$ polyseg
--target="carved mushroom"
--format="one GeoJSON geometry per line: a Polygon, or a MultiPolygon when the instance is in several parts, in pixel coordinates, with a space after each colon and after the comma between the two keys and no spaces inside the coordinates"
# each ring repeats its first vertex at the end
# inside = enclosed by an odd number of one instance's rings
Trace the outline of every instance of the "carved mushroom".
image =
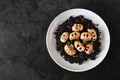
{"type": "Polygon", "coordinates": [[[74,45],[75,47],[79,52],[83,52],[85,49],[85,48],[81,42],[79,41],[75,41],[74,45]]]}
{"type": "Polygon", "coordinates": [[[94,53],[93,44],[88,43],[85,48],[85,50],[86,54],[91,55],[89,54],[94,53]]]}
{"type": "Polygon", "coordinates": [[[96,41],[97,39],[97,35],[95,30],[93,29],[87,29],[88,32],[91,33],[92,37],[92,41],[96,41]]]}
{"type": "Polygon", "coordinates": [[[74,45],[73,44],[67,45],[67,43],[64,47],[65,52],[69,55],[72,56],[76,54],[76,50],[74,49],[74,45]]]}
{"type": "Polygon", "coordinates": [[[81,24],[74,24],[72,27],[72,31],[82,31],[83,29],[83,25],[81,24]]]}
{"type": "Polygon", "coordinates": [[[69,39],[72,40],[78,40],[80,36],[80,33],[78,32],[74,32],[70,33],[69,39]]]}
{"type": "Polygon", "coordinates": [[[63,44],[64,43],[68,40],[69,36],[69,33],[67,32],[63,32],[60,38],[60,40],[63,44]]]}
{"type": "Polygon", "coordinates": [[[83,32],[80,37],[81,40],[83,40],[83,42],[86,42],[91,40],[91,34],[87,32],[83,32]]]}

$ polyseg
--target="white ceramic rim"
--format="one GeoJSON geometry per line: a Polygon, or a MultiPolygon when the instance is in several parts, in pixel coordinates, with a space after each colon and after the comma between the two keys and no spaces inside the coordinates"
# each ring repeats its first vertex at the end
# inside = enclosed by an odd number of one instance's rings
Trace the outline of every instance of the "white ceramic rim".
{"type": "MultiPolygon", "coordinates": [[[[108,52],[110,44],[110,34],[106,24],[101,17],[97,15],[97,14],[89,10],[85,9],[78,8],[76,9],[71,9],[63,12],[53,19],[53,20],[49,26],[46,36],[46,45],[50,56],[54,61],[56,64],[67,70],[75,72],[81,72],[89,70],[95,67],[101,63],[106,56],[108,52]],[[105,37],[107,38],[106,45],[107,45],[105,50],[104,51],[105,55],[103,57],[97,64],[93,66],[82,70],[80,69],[81,70],[75,69],[74,70],[66,67],[65,67],[56,61],[56,60],[53,56],[51,52],[49,43],[48,42],[49,38],[49,34],[51,31],[52,26],[54,23],[58,18],[60,16],[67,12],[71,11],[72,10],[78,10],[83,11],[87,11],[95,15],[103,21],[106,29],[106,36],[105,37]]],[[[80,13],[80,15],[81,15],[81,14],[80,13]]],[[[71,16],[72,16],[72,15],[71,14],[71,16]]],[[[92,19],[91,18],[91,20],[92,20],[92,19]]]]}

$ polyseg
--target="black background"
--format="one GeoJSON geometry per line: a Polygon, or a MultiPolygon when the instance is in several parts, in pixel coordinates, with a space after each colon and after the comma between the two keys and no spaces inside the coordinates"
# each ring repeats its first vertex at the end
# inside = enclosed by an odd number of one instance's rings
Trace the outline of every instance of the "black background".
{"type": "Polygon", "coordinates": [[[116,80],[120,80],[119,72],[120,70],[120,50],[119,52],[120,46],[120,35],[120,0],[0,0],[0,80],[116,80]],[[54,18],[59,14],[64,11],[73,8],[83,8],[88,9],[96,13],[101,16],[106,23],[108,27],[110,32],[111,40],[110,48],[108,54],[102,63],[96,67],[88,71],[84,72],[76,73],[65,70],[54,63],[52,59],[50,57],[47,50],[45,41],[46,39],[46,33],[49,25],[54,18]]]}

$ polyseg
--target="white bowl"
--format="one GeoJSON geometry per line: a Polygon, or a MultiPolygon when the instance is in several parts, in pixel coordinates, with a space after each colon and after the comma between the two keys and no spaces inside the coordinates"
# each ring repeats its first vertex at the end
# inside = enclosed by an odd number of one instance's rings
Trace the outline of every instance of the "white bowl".
{"type": "Polygon", "coordinates": [[[106,24],[105,23],[100,16],[99,16],[93,12],[85,9],[72,9],[65,11],[57,16],[52,22],[49,27],[47,32],[46,39],[46,43],[49,54],[54,61],[56,63],[63,68],[70,71],[77,72],[81,72],[91,69],[95,67],[102,62],[105,57],[106,56],[109,49],[110,43],[110,36],[109,31],[106,24]],[[98,29],[99,29],[101,33],[100,38],[101,36],[101,50],[99,54],[95,60],[90,60],[90,59],[86,61],[80,65],[75,63],[73,64],[70,63],[64,59],[56,49],[56,41],[54,33],[56,29],[58,26],[59,25],[61,24],[67,19],[71,16],[80,16],[78,15],[82,15],[86,18],[92,20],[94,24],[100,24],[98,25],[98,29]]]}

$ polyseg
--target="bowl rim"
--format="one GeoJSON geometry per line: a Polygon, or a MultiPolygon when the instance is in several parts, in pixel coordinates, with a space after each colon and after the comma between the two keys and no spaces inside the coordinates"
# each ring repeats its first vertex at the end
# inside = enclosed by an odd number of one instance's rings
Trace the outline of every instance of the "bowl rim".
{"type": "MultiPolygon", "coordinates": [[[[110,33],[105,21],[99,16],[99,15],[92,11],[87,9],[81,8],[73,8],[75,9],[71,9],[64,11],[56,16],[52,21],[49,26],[46,34],[46,44],[48,52],[53,61],[58,65],[64,69],[69,71],[76,72],[84,72],[92,69],[99,65],[105,58],[107,56],[110,46],[110,33]],[[71,11],[72,10],[83,10],[93,13],[98,16],[101,20],[103,20],[104,24],[105,24],[108,31],[107,33],[109,34],[107,34],[108,40],[108,45],[107,49],[105,53],[107,53],[105,55],[99,63],[93,67],[88,69],[80,70],[73,70],[69,68],[65,67],[56,61],[55,59],[50,53],[48,42],[48,36],[49,38],[48,33],[50,32],[50,28],[52,27],[50,27],[59,16],[67,12],[71,11]]],[[[72,15],[71,14],[71,16],[72,16],[72,15]]],[[[92,20],[92,19],[91,18],[91,20],[92,20]]]]}

